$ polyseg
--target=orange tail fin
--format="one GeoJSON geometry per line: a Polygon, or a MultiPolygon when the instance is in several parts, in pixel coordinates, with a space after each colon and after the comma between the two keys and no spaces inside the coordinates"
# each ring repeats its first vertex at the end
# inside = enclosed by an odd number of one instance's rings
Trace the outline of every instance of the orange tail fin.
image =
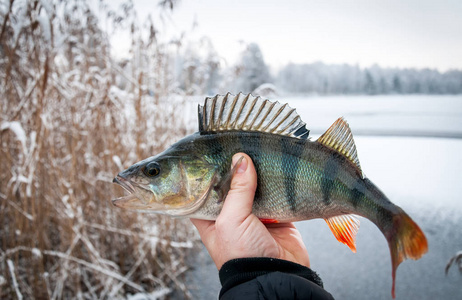
{"type": "Polygon", "coordinates": [[[409,258],[416,260],[422,257],[428,250],[427,240],[424,234],[417,224],[403,211],[393,217],[393,226],[385,235],[389,245],[392,263],[392,297],[395,298],[395,283],[396,269],[401,262],[409,258]]]}

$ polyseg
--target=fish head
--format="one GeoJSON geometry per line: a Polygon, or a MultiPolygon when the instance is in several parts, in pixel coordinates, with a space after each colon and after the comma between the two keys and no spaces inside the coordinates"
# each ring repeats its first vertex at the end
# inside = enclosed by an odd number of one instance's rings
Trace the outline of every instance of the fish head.
{"type": "Polygon", "coordinates": [[[115,206],[127,209],[147,211],[179,216],[183,215],[187,215],[195,211],[204,203],[213,187],[215,177],[217,172],[215,166],[209,163],[201,157],[191,154],[185,154],[181,155],[162,155],[149,158],[139,162],[118,174],[113,181],[123,187],[130,194],[112,201],[115,206]]]}

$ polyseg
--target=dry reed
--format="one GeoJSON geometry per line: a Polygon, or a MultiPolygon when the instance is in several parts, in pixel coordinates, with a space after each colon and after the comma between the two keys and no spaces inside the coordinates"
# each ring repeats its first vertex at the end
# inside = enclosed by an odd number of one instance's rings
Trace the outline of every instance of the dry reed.
{"type": "Polygon", "coordinates": [[[184,133],[185,125],[178,113],[182,99],[170,97],[175,87],[171,74],[172,65],[168,49],[171,45],[157,41],[152,23],[147,31],[135,24],[136,15],[130,3],[123,6],[123,14],[114,13],[101,3],[99,9],[113,28],[122,27],[131,28],[130,58],[120,63],[111,58],[107,32],[100,30],[101,21],[85,1],[24,1],[17,3],[12,0],[0,6],[0,249],[0,298],[83,299],[124,297],[128,294],[141,292],[165,298],[174,289],[183,291],[185,298],[190,295],[180,278],[187,269],[184,261],[192,247],[196,235],[185,222],[159,216],[124,212],[113,207],[109,201],[123,193],[110,182],[117,172],[140,159],[153,155],[184,133]]]}

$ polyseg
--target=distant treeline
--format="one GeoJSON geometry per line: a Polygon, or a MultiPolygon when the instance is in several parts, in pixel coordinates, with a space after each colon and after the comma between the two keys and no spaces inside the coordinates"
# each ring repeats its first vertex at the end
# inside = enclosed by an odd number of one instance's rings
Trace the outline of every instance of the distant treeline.
{"type": "Polygon", "coordinates": [[[223,66],[221,57],[215,50],[211,41],[207,37],[199,41],[191,41],[184,50],[176,59],[177,64],[176,79],[180,91],[187,94],[207,94],[222,93],[226,91],[250,93],[254,91],[263,84],[270,83],[276,89],[279,94],[307,94],[311,93],[322,94],[456,94],[462,93],[462,70],[453,70],[442,73],[433,69],[414,69],[382,68],[377,65],[363,69],[357,65],[340,64],[332,65],[320,62],[305,64],[299,64],[289,63],[277,72],[271,74],[258,45],[254,43],[248,44],[243,50],[237,63],[228,67],[223,66]]]}
{"type": "Polygon", "coordinates": [[[309,64],[288,64],[279,71],[274,82],[277,87],[282,90],[289,93],[347,94],[458,94],[462,93],[462,71],[457,70],[449,71],[442,73],[436,70],[428,69],[410,69],[382,68],[376,65],[366,68],[346,64],[338,65],[328,65],[321,62],[309,64]]]}

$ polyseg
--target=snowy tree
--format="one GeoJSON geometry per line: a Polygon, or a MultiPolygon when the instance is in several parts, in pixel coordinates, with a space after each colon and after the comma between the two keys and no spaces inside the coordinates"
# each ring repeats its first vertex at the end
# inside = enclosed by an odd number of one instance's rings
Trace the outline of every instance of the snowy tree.
{"type": "Polygon", "coordinates": [[[375,80],[369,70],[366,70],[365,73],[365,82],[364,89],[365,93],[372,95],[377,93],[377,89],[375,80]]]}
{"type": "Polygon", "coordinates": [[[187,95],[195,95],[212,94],[216,92],[221,77],[220,72],[221,60],[210,39],[206,37],[204,37],[198,40],[192,40],[188,42],[185,48],[184,53],[177,58],[178,74],[177,74],[180,87],[187,95]]]}
{"type": "Polygon", "coordinates": [[[258,45],[254,43],[250,43],[241,55],[240,59],[235,69],[235,73],[237,78],[235,84],[235,90],[245,93],[249,93],[253,91],[262,84],[271,82],[271,79],[268,68],[264,60],[263,55],[258,45]]]}
{"type": "Polygon", "coordinates": [[[393,77],[393,86],[392,91],[399,94],[402,93],[402,86],[401,81],[399,75],[395,74],[393,77]]]}

